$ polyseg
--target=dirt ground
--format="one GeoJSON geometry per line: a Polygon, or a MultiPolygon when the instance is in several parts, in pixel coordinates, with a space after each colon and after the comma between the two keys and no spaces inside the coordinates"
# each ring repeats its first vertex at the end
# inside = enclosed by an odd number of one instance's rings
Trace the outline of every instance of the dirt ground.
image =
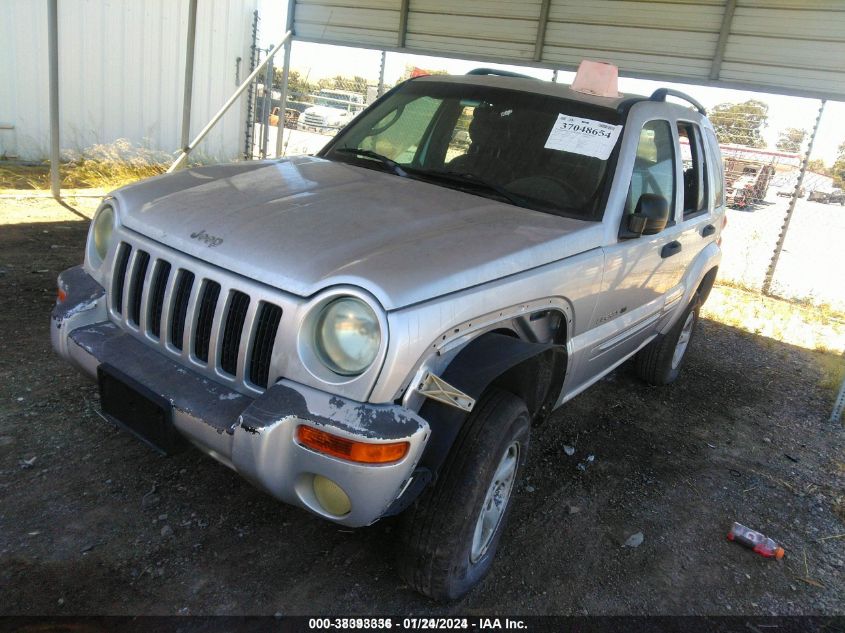
{"type": "MultiPolygon", "coordinates": [[[[0,201],[15,208],[17,223],[0,225],[0,342],[0,614],[205,614],[444,613],[597,614],[845,614],[845,435],[841,424],[828,422],[834,393],[823,368],[843,362],[839,359],[703,319],[679,382],[665,389],[645,386],[625,366],[571,402],[533,434],[529,464],[497,562],[488,578],[464,600],[444,606],[422,598],[398,580],[391,566],[396,522],[386,520],[366,529],[346,530],[274,501],[225,468],[193,450],[165,460],[99,417],[96,387],[51,353],[48,324],[57,272],[80,261],[87,223],[70,212],[47,211],[50,202],[0,201]],[[782,562],[768,561],[724,539],[733,520],[762,531],[787,548],[782,562]],[[637,548],[622,546],[637,531],[645,537],[637,548]]],[[[97,201],[79,200],[84,215],[97,201]]]]}

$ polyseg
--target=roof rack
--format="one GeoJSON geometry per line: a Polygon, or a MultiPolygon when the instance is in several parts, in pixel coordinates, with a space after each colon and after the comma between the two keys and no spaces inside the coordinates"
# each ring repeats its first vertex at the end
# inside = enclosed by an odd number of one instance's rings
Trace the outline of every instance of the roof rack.
{"type": "Polygon", "coordinates": [[[486,68],[478,68],[468,71],[465,75],[470,75],[483,76],[488,75],[521,78],[532,79],[536,80],[538,78],[527,75],[511,71],[494,69],[484,67],[486,68]]]}
{"type": "Polygon", "coordinates": [[[699,113],[706,116],[706,111],[703,105],[695,99],[683,92],[669,88],[660,88],[653,92],[649,99],[652,101],[661,101],[665,102],[667,96],[673,96],[686,101],[693,105],[699,113]]]}

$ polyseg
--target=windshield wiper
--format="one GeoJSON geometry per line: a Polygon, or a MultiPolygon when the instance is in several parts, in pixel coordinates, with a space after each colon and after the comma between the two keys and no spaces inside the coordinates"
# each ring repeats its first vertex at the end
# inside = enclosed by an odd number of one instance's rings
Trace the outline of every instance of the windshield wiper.
{"type": "Polygon", "coordinates": [[[371,150],[348,147],[344,147],[332,150],[335,152],[355,155],[373,159],[388,167],[392,172],[399,176],[404,177],[408,176],[407,172],[397,163],[391,159],[385,156],[371,150]]]}
{"type": "Polygon", "coordinates": [[[446,170],[429,170],[413,169],[412,173],[419,176],[448,181],[458,184],[467,185],[477,190],[482,190],[495,193],[500,197],[517,206],[521,206],[531,208],[535,208],[526,199],[493,182],[484,179],[472,173],[464,173],[446,170]]]}

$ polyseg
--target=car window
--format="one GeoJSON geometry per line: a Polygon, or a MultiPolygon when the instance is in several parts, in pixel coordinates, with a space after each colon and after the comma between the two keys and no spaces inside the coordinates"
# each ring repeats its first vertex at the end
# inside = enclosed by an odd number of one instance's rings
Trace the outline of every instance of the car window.
{"type": "Polygon", "coordinates": [[[724,205],[724,166],[721,157],[718,141],[714,132],[712,129],[707,128],[705,133],[709,146],[710,151],[707,154],[714,185],[711,195],[714,207],[719,207],[724,205]]]}
{"type": "Polygon", "coordinates": [[[394,161],[405,164],[413,161],[423,136],[442,100],[424,96],[402,104],[401,108],[395,108],[379,119],[358,145],[359,148],[373,151],[394,161]]]}
{"type": "Polygon", "coordinates": [[[446,163],[450,162],[456,158],[466,154],[471,144],[471,138],[469,130],[475,109],[475,106],[463,106],[450,135],[450,139],[446,154],[446,163]]]}
{"type": "Polygon", "coordinates": [[[349,125],[321,152],[320,156],[423,181],[539,211],[593,221],[601,219],[623,121],[617,110],[550,95],[471,84],[412,80],[405,83],[349,125]],[[399,170],[375,156],[373,152],[398,164],[399,170]],[[368,155],[356,154],[353,149],[367,150],[368,155]]]}
{"type": "Polygon", "coordinates": [[[678,125],[678,132],[683,168],[683,211],[684,217],[688,217],[707,209],[706,184],[707,180],[702,139],[699,127],[693,123],[680,121],[678,125]]]}
{"type": "Polygon", "coordinates": [[[662,195],[669,203],[670,217],[674,217],[675,191],[675,160],[674,143],[669,122],[664,120],[653,120],[646,123],[641,130],[625,211],[629,214],[634,213],[638,200],[642,194],[648,193],[662,195]]]}

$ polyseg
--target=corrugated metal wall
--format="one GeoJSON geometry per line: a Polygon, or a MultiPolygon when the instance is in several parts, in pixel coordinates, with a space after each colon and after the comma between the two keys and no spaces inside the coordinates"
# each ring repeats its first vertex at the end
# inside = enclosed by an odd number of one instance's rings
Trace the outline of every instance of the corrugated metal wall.
{"type": "Polygon", "coordinates": [[[646,0],[462,0],[295,0],[294,33],[298,39],[437,55],[446,55],[573,70],[584,57],[617,64],[624,75],[833,98],[845,100],[845,0],[735,0],[646,0]],[[406,30],[401,32],[403,6],[407,7],[406,30]],[[734,13],[722,38],[723,19],[730,14],[734,13]],[[713,62],[721,51],[722,63],[713,62]]]}
{"type": "MultiPolygon", "coordinates": [[[[61,144],[63,151],[81,149],[127,137],[132,143],[170,152],[179,148],[188,0],[60,0],[59,5],[61,144]]],[[[1,0],[0,5],[0,128],[0,155],[15,155],[28,161],[47,157],[49,141],[47,63],[46,0],[1,0]]],[[[193,102],[192,133],[198,132],[236,87],[236,59],[241,56],[241,79],[247,71],[252,15],[258,0],[201,0],[198,10],[193,102]]],[[[236,157],[242,145],[245,111],[236,104],[194,153],[218,160],[236,157]]]]}

